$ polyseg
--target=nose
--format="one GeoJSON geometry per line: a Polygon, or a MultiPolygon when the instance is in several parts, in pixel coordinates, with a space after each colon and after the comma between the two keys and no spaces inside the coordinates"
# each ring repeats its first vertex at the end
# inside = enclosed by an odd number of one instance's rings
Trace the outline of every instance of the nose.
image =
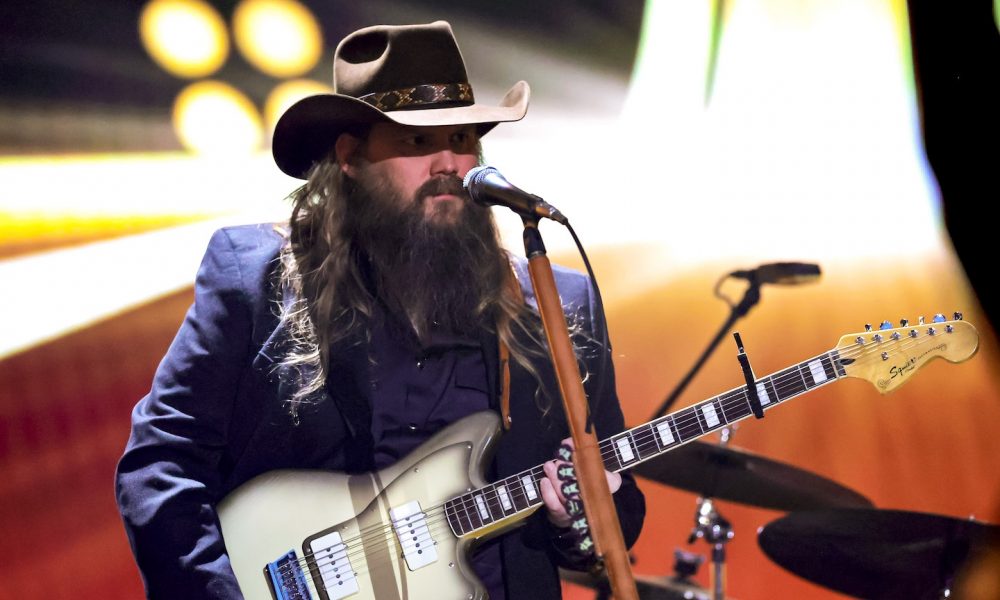
{"type": "Polygon", "coordinates": [[[458,166],[455,153],[450,149],[445,148],[439,151],[433,155],[431,166],[431,175],[457,175],[458,170],[458,166]]]}

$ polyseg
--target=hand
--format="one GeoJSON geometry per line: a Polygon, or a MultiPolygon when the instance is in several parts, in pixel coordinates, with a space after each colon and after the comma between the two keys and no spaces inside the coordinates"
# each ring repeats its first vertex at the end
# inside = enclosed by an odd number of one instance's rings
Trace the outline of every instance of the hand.
{"type": "MultiPolygon", "coordinates": [[[[542,498],[546,507],[549,521],[558,527],[564,528],[569,526],[572,521],[566,509],[566,499],[561,492],[561,483],[557,475],[557,469],[567,462],[553,459],[542,465],[547,478],[541,480],[540,484],[542,498]]],[[[610,492],[614,493],[621,487],[622,479],[620,473],[612,473],[605,470],[606,477],[610,492]]],[[[574,445],[572,438],[567,438],[562,441],[573,449],[574,445]]]]}

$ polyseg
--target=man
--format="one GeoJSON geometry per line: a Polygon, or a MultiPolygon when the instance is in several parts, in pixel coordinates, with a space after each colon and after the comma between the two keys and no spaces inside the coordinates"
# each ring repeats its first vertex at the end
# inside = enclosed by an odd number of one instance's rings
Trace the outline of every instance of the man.
{"type": "MultiPolygon", "coordinates": [[[[444,426],[473,413],[492,410],[502,415],[505,429],[486,474],[503,478],[546,462],[540,491],[545,505],[516,530],[482,544],[471,563],[491,598],[559,598],[558,565],[581,567],[580,557],[570,552],[569,516],[551,458],[568,431],[523,260],[515,260],[501,249],[490,211],[469,201],[461,179],[479,161],[479,138],[498,123],[523,118],[530,93],[524,81],[514,85],[498,107],[476,104],[450,25],[440,21],[426,25],[369,27],[347,36],[335,50],[334,94],[307,97],[289,109],[277,124],[272,147],[276,163],[285,173],[308,180],[293,196],[294,208],[287,227],[249,226],[224,229],[214,234],[196,280],[195,301],[157,373],[150,393],[135,406],[131,438],[117,471],[117,496],[132,546],[150,598],[240,598],[220,526],[217,505],[233,490],[263,472],[291,468],[363,473],[391,466],[444,426]]],[[[560,268],[556,275],[584,372],[598,434],[602,439],[624,428],[606,348],[601,345],[604,318],[593,302],[588,279],[560,268]]],[[[627,544],[636,540],[644,515],[644,500],[630,476],[607,474],[627,544]]]]}

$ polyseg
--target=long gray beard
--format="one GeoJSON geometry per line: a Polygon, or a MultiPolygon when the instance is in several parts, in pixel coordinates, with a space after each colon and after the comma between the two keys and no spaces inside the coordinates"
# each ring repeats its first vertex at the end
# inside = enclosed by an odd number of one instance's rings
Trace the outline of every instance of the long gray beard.
{"type": "Polygon", "coordinates": [[[432,179],[419,188],[412,199],[404,200],[383,181],[367,177],[364,169],[351,193],[348,232],[357,242],[360,253],[369,263],[375,293],[393,315],[409,323],[420,342],[427,342],[432,330],[470,336],[482,328],[493,329],[499,309],[499,302],[509,267],[508,260],[500,245],[490,209],[470,201],[458,177],[444,176],[432,179]],[[453,222],[436,222],[425,217],[424,198],[441,192],[464,198],[459,217],[453,222]]]}

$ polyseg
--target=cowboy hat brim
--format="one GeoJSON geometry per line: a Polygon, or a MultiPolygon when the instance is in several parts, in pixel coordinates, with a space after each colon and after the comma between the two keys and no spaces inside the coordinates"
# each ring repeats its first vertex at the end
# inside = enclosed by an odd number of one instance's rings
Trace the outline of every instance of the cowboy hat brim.
{"type": "Polygon", "coordinates": [[[531,90],[526,82],[520,81],[511,87],[497,106],[478,104],[437,108],[383,111],[353,97],[339,94],[324,94],[309,96],[292,105],[281,117],[275,127],[272,140],[272,153],[277,166],[286,174],[304,180],[313,165],[325,157],[334,146],[339,135],[357,125],[370,125],[381,122],[393,122],[405,125],[428,126],[471,124],[481,125],[479,132],[482,136],[500,122],[518,121],[526,115],[531,90]]]}

